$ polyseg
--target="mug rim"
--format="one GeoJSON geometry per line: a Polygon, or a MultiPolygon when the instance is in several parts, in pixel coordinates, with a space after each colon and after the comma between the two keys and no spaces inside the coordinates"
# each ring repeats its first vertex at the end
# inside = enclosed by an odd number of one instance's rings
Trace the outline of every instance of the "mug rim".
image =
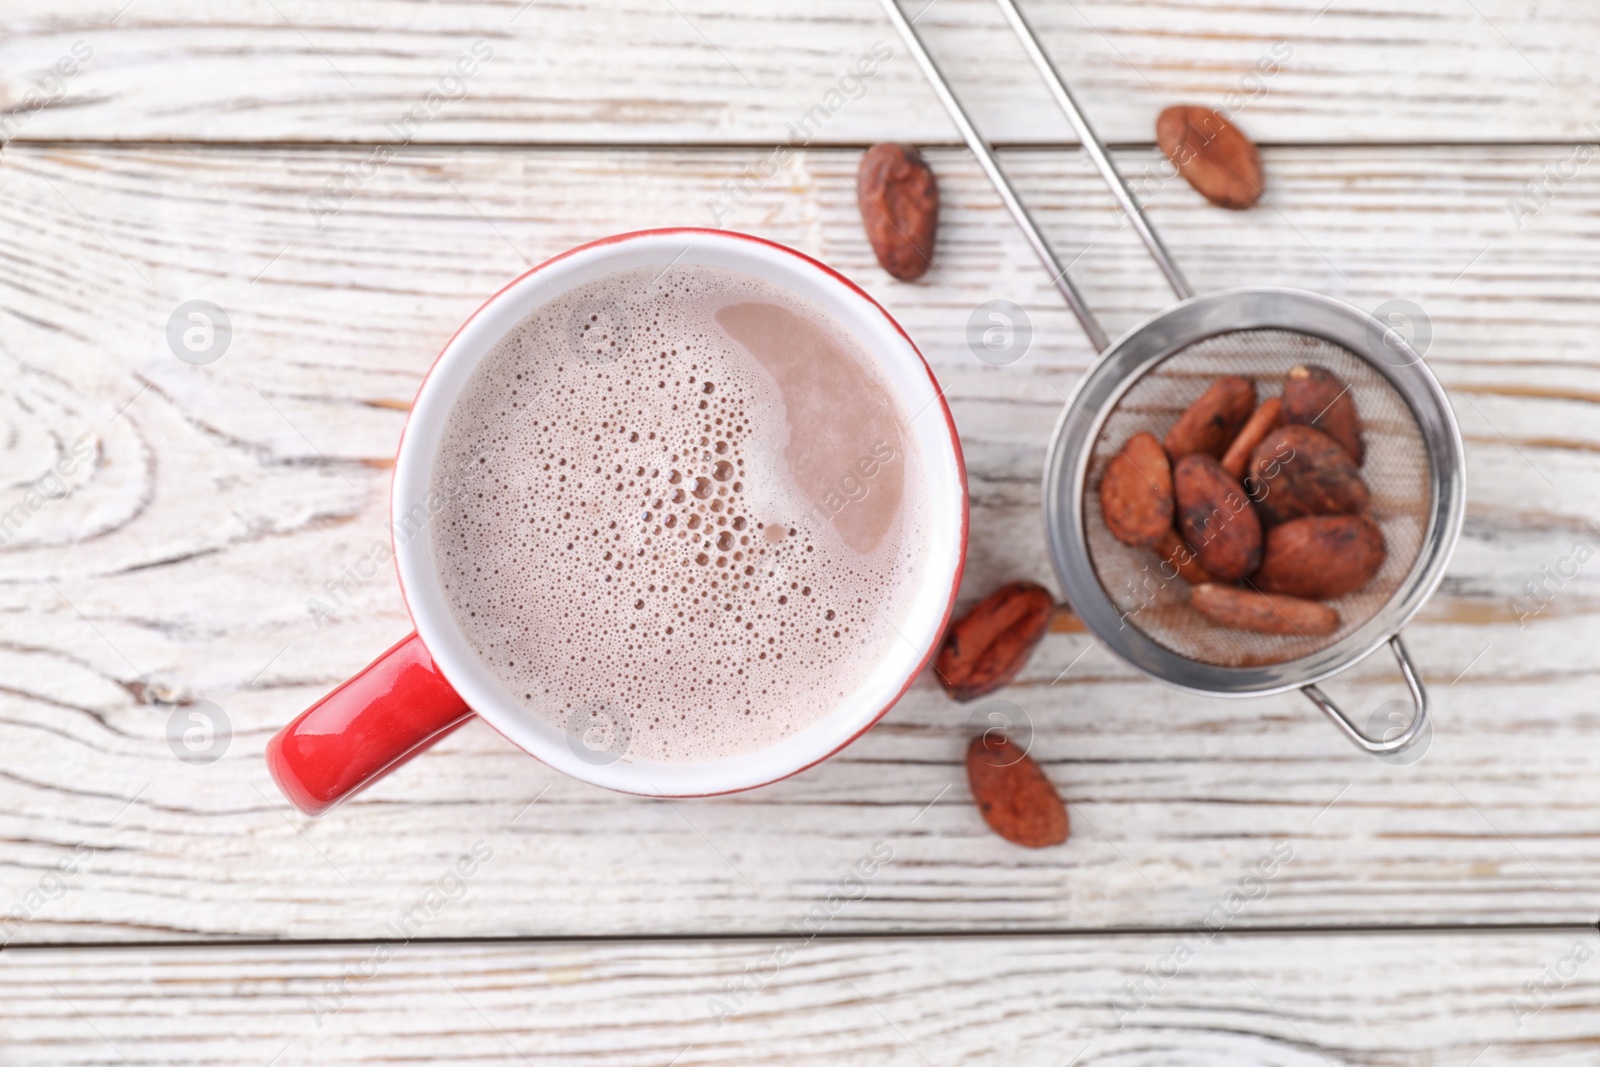
{"type": "MultiPolygon", "coordinates": [[[[620,233],[578,245],[541,262],[503,286],[469,315],[443,346],[420,383],[403,428],[391,477],[389,513],[391,544],[403,602],[438,670],[478,716],[513,744],[546,765],[578,779],[621,792],[647,796],[688,797],[721,795],[771,784],[815,766],[851,744],[884,717],[906,693],[936,653],[939,639],[951,617],[964,569],[970,522],[969,496],[960,439],[940,385],[921,350],[891,314],[859,285],[821,261],[778,242],[740,232],[699,227],[669,227],[620,233]],[[421,463],[423,484],[428,483],[443,433],[417,437],[417,410],[426,406],[447,360],[463,360],[467,379],[505,333],[497,332],[471,350],[458,346],[487,313],[551,268],[579,256],[643,240],[689,238],[685,253],[697,243],[734,251],[735,256],[773,257],[838,285],[846,295],[835,305],[853,303],[859,312],[888,326],[925,375],[933,395],[924,408],[936,405],[943,420],[936,442],[948,446],[950,471],[936,479],[942,487],[934,489],[934,476],[946,457],[929,457],[921,464],[930,500],[949,498],[959,519],[949,563],[921,577],[914,598],[928,594],[924,590],[940,590],[940,620],[921,643],[913,643],[916,655],[885,700],[846,717],[848,735],[820,751],[808,749],[773,772],[741,777],[728,771],[782,751],[808,730],[839,716],[843,701],[810,727],[756,750],[704,763],[656,764],[594,763],[537,742],[537,713],[499,703],[503,693],[492,673],[480,663],[455,658],[452,637],[464,638],[449,609],[420,611],[412,582],[437,573],[429,551],[407,545],[428,542],[424,526],[403,540],[402,506],[414,497],[402,497],[402,479],[414,481],[421,463]],[[711,783],[712,788],[661,788],[650,780],[649,768],[709,766],[719,765],[726,780],[711,783]],[[422,443],[428,446],[422,455],[414,455],[422,443]]],[[[525,318],[567,290],[559,289],[550,297],[530,303],[517,318],[525,318]]],[[[906,385],[888,380],[897,400],[906,400],[906,385]]],[[[853,339],[871,350],[855,328],[844,326],[853,339]]],[[[454,394],[445,408],[445,419],[454,405],[454,394]]],[[[930,541],[939,538],[937,530],[928,532],[930,541]]],[[[823,310],[834,315],[836,308],[824,305],[823,310]]]]}

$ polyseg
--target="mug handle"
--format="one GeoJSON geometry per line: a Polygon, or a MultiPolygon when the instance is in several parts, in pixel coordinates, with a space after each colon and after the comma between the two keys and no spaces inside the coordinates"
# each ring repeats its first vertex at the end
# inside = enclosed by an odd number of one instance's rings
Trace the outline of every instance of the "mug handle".
{"type": "Polygon", "coordinates": [[[423,751],[469,719],[474,714],[439,671],[415,631],[287,724],[266,746],[266,761],[276,784],[298,809],[309,815],[319,815],[423,751]]]}
{"type": "Polygon", "coordinates": [[[1428,721],[1429,700],[1426,691],[1411,662],[1399,634],[1394,634],[1389,642],[1410,692],[1415,711],[1412,721],[1404,731],[1389,740],[1373,739],[1363,734],[1337,706],[1315,685],[1304,686],[1301,691],[1321,710],[1328,715],[1353,742],[1368,753],[1381,756],[1401,752],[1417,741],[1428,721]]]}

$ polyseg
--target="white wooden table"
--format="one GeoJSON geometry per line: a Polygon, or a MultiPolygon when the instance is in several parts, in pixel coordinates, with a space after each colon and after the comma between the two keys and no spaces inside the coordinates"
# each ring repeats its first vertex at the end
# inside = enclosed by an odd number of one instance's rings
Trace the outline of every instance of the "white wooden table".
{"type": "MultiPolygon", "coordinates": [[[[276,727],[409,628],[391,572],[357,583],[325,626],[307,608],[381,539],[393,450],[419,377],[458,323],[490,292],[543,257],[612,231],[713,221],[792,244],[849,273],[902,320],[946,386],[969,461],[974,521],[964,603],[1013,577],[1049,582],[1036,479],[1060,401],[1093,356],[874,2],[690,0],[403,2],[399,0],[10,0],[0,11],[0,107],[14,108],[0,173],[0,514],[27,512],[0,552],[0,1064],[673,1063],[1592,1064],[1600,1054],[1600,811],[1600,663],[1600,419],[1600,214],[1598,9],[1583,0],[1332,0],[1036,0],[1027,9],[1098,123],[1196,286],[1293,283],[1370,307],[1408,301],[1468,442],[1469,521],[1443,588],[1406,635],[1437,701],[1435,738],[1420,762],[1397,767],[1360,756],[1298,695],[1240,703],[1182,697],[1140,678],[1064,617],[1008,697],[1032,717],[1035,755],[1069,801],[1075,831],[1066,846],[1034,853],[993,837],[970,804],[962,766],[967,712],[923,679],[882,724],[836,759],[775,787],[724,799],[666,804],[610,794],[555,775],[476,723],[320,821],[296,815],[272,788],[260,756],[276,727]],[[908,286],[878,269],[861,233],[850,182],[862,147],[889,138],[925,145],[945,198],[936,271],[908,286]],[[1221,212],[1159,174],[1153,116],[1176,101],[1225,106],[1233,93],[1239,124],[1264,146],[1269,199],[1247,214],[1221,212]],[[711,201],[766,156],[879,40],[895,54],[848,93],[790,164],[715,219],[711,201]],[[979,364],[963,339],[970,310],[995,297],[1022,304],[1037,330],[1027,358],[1005,369],[979,364]],[[216,302],[233,323],[229,350],[209,367],[179,362],[165,340],[169,315],[191,298],[216,302]],[[785,941],[863,853],[887,845],[894,857],[808,944],[785,941]],[[179,762],[166,736],[202,700],[224,709],[232,731],[209,766],[179,762]],[[493,54],[431,114],[427,96],[474,45],[493,54]],[[385,166],[363,168],[405,114],[430,114],[385,166]],[[491,852],[461,889],[430,898],[456,856],[491,852]],[[43,478],[81,440],[89,456],[61,495],[43,478]],[[408,944],[390,931],[421,904],[426,918],[408,944]],[[347,170],[337,213],[315,205],[347,170]],[[1248,877],[1274,851],[1287,856],[1263,882],[1248,877]]],[[[1164,306],[1164,288],[989,2],[935,0],[918,21],[1031,205],[1113,333],[1164,306]]],[[[1391,665],[1377,656],[1331,688],[1339,701],[1371,708],[1399,694],[1391,665]]]]}

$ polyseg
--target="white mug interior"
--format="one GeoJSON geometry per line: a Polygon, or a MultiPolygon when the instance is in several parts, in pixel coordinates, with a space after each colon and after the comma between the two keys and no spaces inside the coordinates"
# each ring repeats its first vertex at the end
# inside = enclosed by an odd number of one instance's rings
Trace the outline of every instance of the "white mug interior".
{"type": "Polygon", "coordinates": [[[391,514],[397,569],[413,622],[440,671],[471,708],[507,738],[545,763],[583,781],[630,793],[676,797],[726,793],[777,781],[828,757],[870,727],[894,704],[926,663],[947,621],[961,573],[967,534],[966,484],[958,439],[936,381],[919,352],[886,311],[836,272],[791,249],[748,236],[713,230],[663,230],[623,235],[578,248],[529,271],[486,302],[447,344],[422,384],[403,433],[393,479],[391,514]],[[434,563],[431,535],[427,532],[433,467],[448,417],[479,363],[508,331],[541,306],[571,289],[615,272],[671,264],[721,267],[757,276],[817,305],[860,342],[911,417],[908,428],[920,454],[926,509],[920,571],[897,643],[834,711],[796,733],[757,751],[708,760],[647,762],[600,756],[510,695],[455,624],[434,563]]]}

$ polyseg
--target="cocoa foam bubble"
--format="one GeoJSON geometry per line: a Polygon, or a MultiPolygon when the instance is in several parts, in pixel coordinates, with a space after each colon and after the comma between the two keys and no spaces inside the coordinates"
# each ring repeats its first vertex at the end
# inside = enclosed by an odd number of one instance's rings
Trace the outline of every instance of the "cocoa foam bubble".
{"type": "Polygon", "coordinates": [[[431,482],[441,508],[430,526],[434,554],[455,621],[507,693],[531,711],[605,749],[634,761],[710,760],[766,747],[826,716],[867,677],[896,641],[913,587],[923,522],[919,465],[905,415],[856,342],[818,309],[765,281],[717,267],[673,267],[616,274],[578,288],[533,314],[501,340],[469,381],[449,418],[431,482]]]}

